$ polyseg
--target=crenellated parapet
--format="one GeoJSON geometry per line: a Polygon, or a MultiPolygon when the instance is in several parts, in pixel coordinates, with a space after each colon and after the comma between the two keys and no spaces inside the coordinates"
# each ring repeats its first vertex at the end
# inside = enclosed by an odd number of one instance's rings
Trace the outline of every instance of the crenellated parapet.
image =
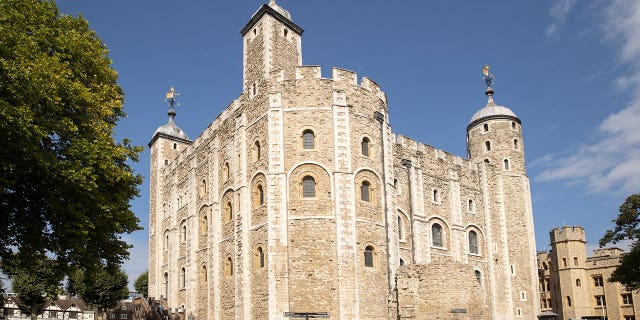
{"type": "Polygon", "coordinates": [[[552,244],[559,243],[559,242],[576,241],[586,243],[585,233],[583,228],[578,226],[564,226],[560,228],[555,228],[551,230],[550,235],[552,244]]]}

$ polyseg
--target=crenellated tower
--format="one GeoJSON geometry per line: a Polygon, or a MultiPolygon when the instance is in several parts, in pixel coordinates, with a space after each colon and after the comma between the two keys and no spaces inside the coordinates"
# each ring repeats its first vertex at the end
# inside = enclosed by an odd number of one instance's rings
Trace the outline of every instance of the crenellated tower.
{"type": "Polygon", "coordinates": [[[243,38],[243,91],[248,93],[250,97],[255,96],[264,85],[264,81],[268,78],[272,71],[284,70],[286,77],[292,77],[296,66],[300,66],[302,62],[301,36],[304,30],[293,22],[289,12],[275,3],[275,0],[271,0],[269,4],[262,5],[240,32],[243,38]]]}
{"type": "Polygon", "coordinates": [[[483,71],[487,88],[485,92],[488,98],[486,105],[473,115],[467,128],[468,158],[479,166],[484,196],[483,202],[487,229],[487,244],[489,256],[489,282],[492,293],[492,318],[499,319],[533,315],[540,309],[537,297],[537,267],[535,259],[536,253],[529,180],[526,174],[521,121],[509,108],[496,104],[494,100],[493,77],[487,64],[483,71]]]}
{"type": "Polygon", "coordinates": [[[582,315],[590,314],[592,310],[590,301],[591,297],[583,287],[590,285],[591,280],[587,275],[585,263],[586,259],[586,246],[585,233],[583,227],[573,226],[564,226],[561,228],[555,228],[550,231],[551,245],[552,249],[551,253],[552,269],[556,269],[558,273],[552,273],[552,283],[560,284],[554,297],[560,313],[564,319],[577,318],[582,315]]]}

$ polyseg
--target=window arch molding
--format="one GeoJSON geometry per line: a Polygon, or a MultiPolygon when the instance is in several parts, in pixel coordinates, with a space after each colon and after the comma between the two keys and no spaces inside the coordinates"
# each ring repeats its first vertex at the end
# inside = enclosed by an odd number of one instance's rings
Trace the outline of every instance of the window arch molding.
{"type": "Polygon", "coordinates": [[[503,169],[506,171],[511,171],[511,163],[509,158],[504,158],[503,161],[503,169]]]}
{"type": "Polygon", "coordinates": [[[261,243],[257,243],[254,248],[254,265],[255,269],[259,269],[266,268],[267,266],[267,256],[266,247],[265,245],[261,243]]]}
{"type": "Polygon", "coordinates": [[[363,267],[372,269],[376,269],[380,266],[381,262],[379,261],[380,257],[379,246],[374,243],[370,241],[366,241],[360,245],[359,256],[361,260],[359,265],[363,267]]]}
{"type": "Polygon", "coordinates": [[[400,238],[401,241],[405,241],[411,237],[411,221],[409,217],[405,212],[400,209],[397,210],[398,218],[400,219],[399,222],[402,222],[401,229],[398,230],[398,234],[400,238]]]}
{"type": "Polygon", "coordinates": [[[332,198],[334,194],[333,185],[333,179],[329,173],[330,171],[327,167],[319,163],[312,161],[306,161],[293,166],[292,167],[287,174],[289,189],[289,195],[294,198],[303,199],[302,195],[302,180],[307,176],[312,177],[315,181],[316,188],[315,191],[315,199],[322,198],[326,199],[327,195],[332,198]]]}
{"type": "Polygon", "coordinates": [[[429,243],[431,247],[439,248],[444,249],[448,248],[450,241],[450,226],[441,216],[436,216],[429,219],[427,224],[428,226],[429,238],[430,242],[429,243]],[[433,243],[434,237],[433,231],[436,224],[440,226],[442,231],[441,238],[441,246],[433,243]]]}
{"type": "Polygon", "coordinates": [[[200,235],[205,235],[209,232],[208,231],[210,220],[209,220],[211,216],[209,210],[210,212],[210,207],[207,205],[202,205],[198,211],[198,229],[200,233],[200,235]]]}
{"type": "Polygon", "coordinates": [[[311,126],[304,126],[300,128],[300,140],[299,145],[301,150],[317,150],[318,145],[318,141],[319,131],[318,129],[311,126]]]}
{"type": "Polygon", "coordinates": [[[358,145],[359,155],[366,157],[371,157],[373,151],[372,139],[369,135],[365,134],[364,134],[359,137],[358,145]]]}
{"type": "Polygon", "coordinates": [[[484,248],[485,240],[486,239],[484,233],[481,228],[477,225],[473,224],[469,224],[464,228],[467,242],[466,243],[467,253],[475,255],[484,255],[483,248],[484,248]],[[470,246],[471,248],[470,233],[473,232],[476,234],[476,242],[477,252],[472,252],[470,246]]]}
{"type": "Polygon", "coordinates": [[[224,192],[220,202],[220,216],[222,223],[226,223],[232,221],[233,216],[235,207],[234,205],[235,201],[235,195],[233,189],[229,189],[224,192]],[[229,203],[230,205],[231,212],[229,212],[229,203]]]}
{"type": "Polygon", "coordinates": [[[358,200],[363,201],[361,193],[363,184],[368,183],[369,195],[369,201],[364,201],[366,203],[377,204],[379,199],[380,199],[384,196],[381,193],[381,181],[380,177],[373,169],[369,168],[361,168],[356,170],[354,174],[354,182],[357,193],[358,200]]]}

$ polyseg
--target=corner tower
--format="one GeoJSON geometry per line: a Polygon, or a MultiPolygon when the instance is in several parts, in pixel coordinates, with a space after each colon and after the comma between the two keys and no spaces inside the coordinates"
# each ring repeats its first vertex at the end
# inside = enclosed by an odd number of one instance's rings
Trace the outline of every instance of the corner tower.
{"type": "Polygon", "coordinates": [[[275,0],[271,0],[269,4],[262,5],[240,32],[243,37],[243,91],[248,92],[250,96],[254,96],[272,71],[283,70],[286,78],[293,78],[294,67],[302,65],[301,37],[304,30],[293,22],[289,12],[275,3],[275,0]]]}
{"type": "Polygon", "coordinates": [[[552,283],[559,283],[558,292],[554,297],[556,305],[560,307],[558,311],[564,319],[575,318],[593,313],[590,301],[591,297],[582,286],[590,286],[590,281],[585,270],[586,252],[586,243],[584,229],[576,226],[564,226],[561,228],[555,228],[550,231],[551,247],[552,247],[551,258],[553,266],[558,272],[552,274],[552,283]]]}
{"type": "Polygon", "coordinates": [[[522,128],[520,119],[509,108],[498,105],[494,102],[493,77],[487,64],[483,71],[487,88],[485,92],[488,98],[487,104],[473,115],[467,128],[467,143],[469,159],[478,166],[483,191],[485,219],[487,223],[487,246],[489,250],[489,283],[492,294],[492,318],[496,319],[521,317],[530,318],[537,316],[539,305],[537,289],[538,278],[537,273],[535,240],[529,180],[526,174],[522,137],[522,128]]]}
{"type": "Polygon", "coordinates": [[[179,153],[192,143],[188,136],[173,122],[176,115],[174,107],[177,94],[172,86],[170,90],[166,95],[166,99],[170,107],[167,113],[170,118],[167,123],[157,128],[148,144],[150,151],[150,192],[149,225],[149,292],[155,295],[167,297],[171,289],[172,282],[177,288],[176,279],[171,279],[170,275],[176,275],[178,270],[169,270],[165,261],[161,260],[163,251],[169,249],[164,247],[169,245],[169,241],[176,236],[170,236],[170,226],[165,226],[169,231],[165,233],[162,224],[163,219],[172,214],[170,195],[163,195],[162,172],[171,165],[179,153]]]}

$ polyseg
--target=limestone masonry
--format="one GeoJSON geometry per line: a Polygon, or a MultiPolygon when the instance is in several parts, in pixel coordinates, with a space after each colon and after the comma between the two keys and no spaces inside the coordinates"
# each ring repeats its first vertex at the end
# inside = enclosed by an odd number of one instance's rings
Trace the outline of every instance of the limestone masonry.
{"type": "Polygon", "coordinates": [[[463,158],[393,133],[388,121],[389,112],[385,92],[372,80],[345,69],[333,68],[331,78],[322,78],[319,66],[302,66],[301,28],[293,22],[290,14],[273,1],[259,8],[241,32],[243,39],[243,92],[193,141],[174,122],[175,111],[169,110],[170,122],[158,128],[151,139],[149,283],[149,295],[167,298],[169,307],[182,308],[199,319],[284,319],[292,313],[325,312],[332,319],[536,319],[539,310],[538,279],[529,180],[526,174],[521,121],[510,109],[494,104],[492,88],[487,88],[488,103],[473,116],[467,128],[468,158],[463,158]]]}

